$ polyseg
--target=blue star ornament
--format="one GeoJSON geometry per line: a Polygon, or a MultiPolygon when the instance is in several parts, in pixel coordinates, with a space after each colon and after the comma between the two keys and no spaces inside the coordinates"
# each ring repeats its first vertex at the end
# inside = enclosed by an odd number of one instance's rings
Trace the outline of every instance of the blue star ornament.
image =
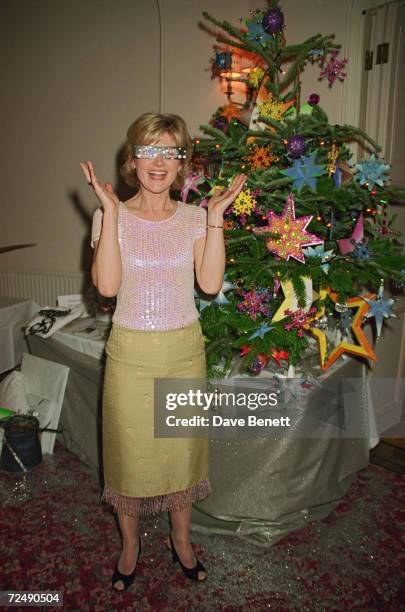
{"type": "Polygon", "coordinates": [[[201,298],[200,297],[199,308],[200,312],[201,312],[207,307],[211,305],[211,303],[215,300],[205,300],[201,298]]]}
{"type": "MultiPolygon", "coordinates": [[[[220,290],[214,299],[208,300],[200,299],[199,308],[200,312],[210,305],[214,302],[220,305],[224,305],[229,304],[229,300],[225,297],[225,292],[235,288],[235,285],[227,280],[227,273],[224,276],[224,281],[222,286],[220,290]]],[[[195,289],[193,294],[196,295],[195,289]]]]}
{"type": "Polygon", "coordinates": [[[379,289],[377,299],[372,299],[362,298],[370,305],[370,309],[364,318],[369,318],[374,317],[376,323],[377,335],[378,339],[381,335],[381,331],[384,318],[390,318],[388,317],[396,318],[396,315],[392,312],[391,308],[395,300],[391,299],[385,300],[384,297],[384,288],[382,284],[379,289]]]}
{"type": "Polygon", "coordinates": [[[265,334],[274,328],[272,327],[274,326],[269,326],[267,323],[263,323],[249,338],[249,340],[259,337],[263,339],[265,334]]]}
{"type": "Polygon", "coordinates": [[[330,264],[326,262],[333,258],[334,253],[333,249],[326,251],[325,250],[324,244],[313,247],[307,247],[304,249],[305,253],[305,257],[317,257],[321,259],[321,268],[324,273],[327,274],[329,270],[330,264]]]}
{"type": "Polygon", "coordinates": [[[361,185],[366,185],[370,191],[374,189],[375,185],[382,187],[384,187],[384,183],[389,178],[386,174],[390,168],[390,164],[385,164],[376,158],[374,154],[368,160],[356,165],[358,172],[354,175],[354,179],[361,185]]]}
{"type": "Polygon", "coordinates": [[[248,39],[261,44],[261,45],[265,45],[272,36],[266,32],[263,27],[261,22],[251,21],[247,23],[248,31],[246,35],[248,39]]]}
{"type": "Polygon", "coordinates": [[[308,155],[304,156],[293,162],[293,167],[280,171],[285,175],[294,179],[293,188],[300,192],[304,185],[308,185],[312,191],[316,191],[316,181],[318,177],[326,173],[326,169],[324,165],[315,165],[315,157],[316,153],[315,151],[308,155]]]}

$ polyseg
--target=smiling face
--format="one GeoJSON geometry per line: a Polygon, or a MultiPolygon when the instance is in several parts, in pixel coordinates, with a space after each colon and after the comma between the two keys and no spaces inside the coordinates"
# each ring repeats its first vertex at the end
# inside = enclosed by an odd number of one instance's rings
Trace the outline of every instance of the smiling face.
{"type": "MultiPolygon", "coordinates": [[[[176,178],[182,162],[178,159],[164,159],[160,154],[156,157],[151,159],[146,159],[142,158],[133,160],[133,166],[136,170],[137,178],[141,187],[150,192],[158,194],[169,190],[176,178]]],[[[164,133],[154,143],[149,143],[158,146],[177,146],[177,144],[172,136],[168,133],[164,133]]]]}

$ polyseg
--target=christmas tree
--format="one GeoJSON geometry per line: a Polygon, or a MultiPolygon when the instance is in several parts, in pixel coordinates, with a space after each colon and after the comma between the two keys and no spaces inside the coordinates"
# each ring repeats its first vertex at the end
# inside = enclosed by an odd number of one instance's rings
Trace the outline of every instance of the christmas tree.
{"type": "Polygon", "coordinates": [[[384,297],[384,288],[393,283],[400,287],[404,280],[405,258],[388,209],[400,194],[389,183],[389,167],[379,155],[381,147],[358,128],[347,125],[331,125],[315,92],[302,104],[300,76],[308,62],[319,64],[320,79],[328,79],[330,87],[344,78],[348,60],[339,58],[339,46],[332,35],[316,35],[297,45],[287,46],[284,35],[284,15],[275,0],[264,9],[252,11],[239,28],[204,13],[204,18],[221,29],[214,64],[214,72],[230,68],[230,48],[250,60],[247,103],[241,106],[230,101],[215,112],[209,124],[200,126],[207,138],[196,140],[193,169],[182,190],[182,200],[204,206],[215,186],[227,186],[236,173],[243,172],[249,176],[244,189],[225,215],[227,266],[223,287],[216,297],[199,295],[197,300],[207,344],[207,359],[210,375],[226,375],[237,354],[248,372],[258,374],[270,361],[281,366],[300,364],[310,350],[318,350],[321,368],[327,370],[343,353],[374,360],[376,356],[363,331],[364,321],[374,317],[379,337],[383,320],[393,315],[392,299],[384,297]],[[352,153],[347,144],[358,141],[362,146],[364,157],[361,163],[351,164],[352,153]]]}

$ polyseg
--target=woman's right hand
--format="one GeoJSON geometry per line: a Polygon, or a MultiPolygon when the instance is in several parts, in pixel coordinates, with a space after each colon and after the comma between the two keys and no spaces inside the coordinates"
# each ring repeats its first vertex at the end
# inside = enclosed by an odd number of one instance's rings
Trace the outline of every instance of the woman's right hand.
{"type": "Polygon", "coordinates": [[[118,211],[119,200],[117,196],[114,192],[111,183],[100,183],[96,177],[92,163],[89,161],[87,162],[81,162],[80,165],[88,183],[92,187],[104,210],[114,212],[118,211]]]}

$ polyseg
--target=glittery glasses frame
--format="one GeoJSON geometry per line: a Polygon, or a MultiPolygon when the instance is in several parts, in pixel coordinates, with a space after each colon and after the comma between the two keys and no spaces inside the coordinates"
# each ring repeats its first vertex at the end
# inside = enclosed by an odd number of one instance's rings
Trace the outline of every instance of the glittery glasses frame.
{"type": "Polygon", "coordinates": [[[160,155],[165,159],[186,159],[186,148],[182,147],[168,146],[142,145],[135,145],[134,148],[134,152],[135,158],[142,159],[153,159],[160,155]]]}

